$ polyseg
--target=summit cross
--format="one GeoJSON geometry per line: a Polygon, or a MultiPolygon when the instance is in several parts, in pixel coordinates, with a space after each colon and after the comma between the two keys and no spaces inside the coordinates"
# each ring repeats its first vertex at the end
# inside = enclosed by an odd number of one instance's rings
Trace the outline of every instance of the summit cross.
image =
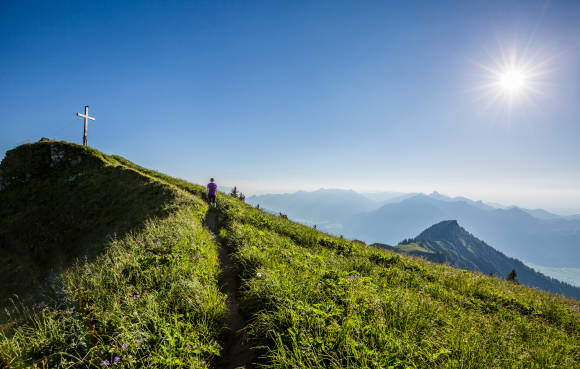
{"type": "Polygon", "coordinates": [[[88,121],[89,119],[94,121],[96,119],[88,115],[88,110],[89,106],[85,106],[85,110],[84,114],[78,113],[76,113],[77,116],[83,118],[84,118],[84,131],[83,142],[83,146],[88,146],[87,141],[87,135],[88,121]]]}

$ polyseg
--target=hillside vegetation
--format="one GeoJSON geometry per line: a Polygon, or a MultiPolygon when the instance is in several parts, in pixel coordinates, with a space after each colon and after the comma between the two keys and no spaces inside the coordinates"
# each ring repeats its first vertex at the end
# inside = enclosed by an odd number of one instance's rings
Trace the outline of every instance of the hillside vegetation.
{"type": "Polygon", "coordinates": [[[45,142],[19,147],[8,153],[0,166],[3,186],[1,193],[3,252],[11,256],[14,249],[21,254],[2,275],[1,286],[11,286],[9,290],[2,290],[2,303],[6,305],[5,324],[0,335],[0,367],[81,368],[106,366],[159,368],[172,367],[207,367],[220,352],[220,337],[225,309],[225,295],[220,292],[218,277],[220,270],[216,245],[210,232],[202,226],[208,206],[201,199],[124,165],[114,157],[75,145],[53,142],[45,142]],[[22,302],[6,294],[15,290],[25,292],[26,301],[22,302]],[[32,293],[27,275],[30,271],[38,278],[32,293]]]}
{"type": "Polygon", "coordinates": [[[149,217],[165,213],[169,205],[180,201],[177,191],[159,182],[147,178],[133,170],[119,165],[115,158],[79,146],[56,143],[39,143],[32,145],[24,145],[8,152],[0,168],[0,249],[2,282],[0,286],[0,297],[16,294],[26,298],[28,291],[36,290],[46,284],[46,278],[79,256],[93,257],[101,251],[108,237],[115,234],[121,236],[133,227],[140,225],[149,217]]]}
{"type": "MultiPolygon", "coordinates": [[[[52,299],[34,306],[19,305],[12,309],[0,337],[0,358],[6,367],[48,367],[189,368],[218,367],[223,344],[221,337],[227,307],[226,297],[219,289],[218,239],[239,269],[241,309],[248,322],[243,333],[255,349],[254,366],[269,368],[568,368],[580,367],[580,302],[487,276],[400,255],[328,235],[259,210],[229,196],[219,195],[216,212],[220,229],[216,238],[202,223],[207,214],[203,187],[147,170],[118,157],[111,157],[73,145],[58,143],[31,144],[30,150],[44,150],[44,145],[55,145],[91,158],[104,158],[90,166],[98,173],[131,171],[143,186],[160,186],[164,194],[158,205],[142,211],[143,218],[109,241],[103,238],[94,256],[67,266],[54,278],[52,299]]],[[[18,182],[0,191],[1,197],[29,186],[18,182]]],[[[19,155],[17,150],[3,160],[1,177],[7,178],[4,168],[19,155]]],[[[109,192],[102,201],[122,201],[109,192]]],[[[65,170],[83,172],[80,165],[65,170]]],[[[59,247],[39,242],[38,247],[59,247]]],[[[114,211],[105,212],[110,217],[117,217],[114,211]]]]}

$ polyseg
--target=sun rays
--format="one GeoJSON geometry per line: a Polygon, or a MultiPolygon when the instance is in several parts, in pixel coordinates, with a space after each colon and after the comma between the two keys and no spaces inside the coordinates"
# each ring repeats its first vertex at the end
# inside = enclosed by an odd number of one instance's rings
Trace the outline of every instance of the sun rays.
{"type": "Polygon", "coordinates": [[[530,107],[540,98],[546,96],[545,79],[550,70],[550,60],[539,53],[532,53],[524,51],[519,51],[515,46],[508,50],[501,48],[498,56],[490,57],[487,63],[473,62],[479,69],[477,78],[480,82],[471,90],[477,92],[477,100],[481,103],[485,111],[493,106],[507,109],[510,114],[514,109],[530,107]]]}

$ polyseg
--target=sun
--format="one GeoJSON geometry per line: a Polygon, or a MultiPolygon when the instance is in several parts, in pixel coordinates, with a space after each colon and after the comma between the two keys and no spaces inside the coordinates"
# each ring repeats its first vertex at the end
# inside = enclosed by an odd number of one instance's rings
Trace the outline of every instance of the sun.
{"type": "Polygon", "coordinates": [[[519,93],[526,87],[526,83],[529,77],[527,76],[525,72],[520,69],[513,68],[504,71],[500,73],[499,77],[498,84],[502,91],[510,95],[519,93]]]}
{"type": "Polygon", "coordinates": [[[546,88],[548,87],[547,78],[553,68],[550,64],[553,58],[543,52],[521,51],[515,46],[511,48],[500,47],[500,51],[492,57],[493,53],[488,53],[489,60],[485,63],[473,61],[478,70],[474,72],[477,83],[471,90],[478,93],[476,98],[478,102],[482,102],[481,106],[485,111],[495,104],[503,110],[502,106],[507,107],[509,112],[516,109],[527,111],[529,106],[536,106],[537,98],[547,96],[546,88]]]}

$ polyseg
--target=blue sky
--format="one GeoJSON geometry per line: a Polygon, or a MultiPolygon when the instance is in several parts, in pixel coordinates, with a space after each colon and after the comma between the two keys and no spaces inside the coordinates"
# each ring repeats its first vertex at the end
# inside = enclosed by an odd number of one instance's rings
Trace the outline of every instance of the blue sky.
{"type": "Polygon", "coordinates": [[[131,2],[127,1],[63,2],[1,1],[0,6],[0,154],[17,145],[38,140],[41,136],[82,143],[82,121],[74,115],[88,105],[96,121],[89,123],[89,145],[106,152],[118,154],[147,167],[203,184],[212,175],[223,185],[237,185],[247,193],[288,191],[326,187],[373,191],[432,191],[530,207],[541,207],[564,212],[580,212],[580,1],[427,1],[423,2],[351,1],[263,1],[131,2]],[[525,91],[511,102],[494,87],[481,88],[494,78],[486,68],[498,69],[499,61],[515,50],[518,64],[528,64],[541,73],[528,81],[535,91],[525,91]]]}

